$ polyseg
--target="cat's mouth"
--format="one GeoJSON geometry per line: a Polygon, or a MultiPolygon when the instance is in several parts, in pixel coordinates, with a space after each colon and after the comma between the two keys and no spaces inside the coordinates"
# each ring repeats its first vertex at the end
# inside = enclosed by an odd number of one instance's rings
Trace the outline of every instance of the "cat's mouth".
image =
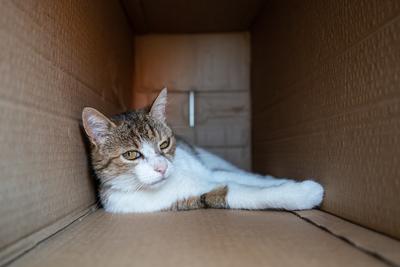
{"type": "Polygon", "coordinates": [[[166,179],[165,177],[164,177],[158,180],[148,184],[148,186],[154,186],[162,183],[167,180],[166,179]]]}

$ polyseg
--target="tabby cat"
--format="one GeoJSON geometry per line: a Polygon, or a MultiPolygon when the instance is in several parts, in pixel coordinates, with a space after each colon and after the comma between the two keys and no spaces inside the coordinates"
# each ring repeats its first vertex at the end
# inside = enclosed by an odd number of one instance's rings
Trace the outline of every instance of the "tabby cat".
{"type": "Polygon", "coordinates": [[[323,198],[324,191],[321,185],[314,181],[310,180],[299,182],[287,179],[278,179],[268,175],[264,176],[247,172],[236,167],[219,157],[205,150],[190,144],[178,138],[167,124],[166,119],[167,89],[163,89],[149,108],[119,114],[109,119],[98,111],[92,108],[84,108],[82,116],[84,128],[91,142],[91,155],[92,165],[100,183],[100,198],[106,211],[117,213],[144,212],[151,212],[167,210],[183,210],[203,208],[260,209],[273,209],[296,210],[310,209],[320,204],[323,198]]]}

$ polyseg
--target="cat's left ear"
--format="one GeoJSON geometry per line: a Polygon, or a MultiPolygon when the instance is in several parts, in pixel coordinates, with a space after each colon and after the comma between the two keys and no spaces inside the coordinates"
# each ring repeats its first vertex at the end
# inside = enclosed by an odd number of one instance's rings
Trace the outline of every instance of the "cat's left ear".
{"type": "Polygon", "coordinates": [[[163,88],[157,97],[154,101],[152,105],[149,113],[151,117],[157,120],[164,122],[166,121],[166,115],[167,95],[167,88],[163,88]]]}
{"type": "Polygon", "coordinates": [[[108,136],[111,129],[112,128],[117,126],[104,115],[95,109],[88,107],[83,108],[82,116],[83,126],[87,135],[92,143],[96,145],[99,144],[104,143],[108,136]]]}

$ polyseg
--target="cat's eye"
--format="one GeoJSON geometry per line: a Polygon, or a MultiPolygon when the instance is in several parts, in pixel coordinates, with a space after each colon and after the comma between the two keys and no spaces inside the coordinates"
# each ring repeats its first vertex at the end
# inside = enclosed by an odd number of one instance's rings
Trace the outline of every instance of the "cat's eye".
{"type": "Polygon", "coordinates": [[[170,143],[170,139],[167,139],[167,140],[163,142],[159,145],[160,149],[165,149],[169,147],[170,143]]]}
{"type": "Polygon", "coordinates": [[[123,157],[128,160],[135,160],[143,156],[142,155],[141,153],[137,151],[131,150],[132,151],[128,151],[122,154],[123,157]]]}

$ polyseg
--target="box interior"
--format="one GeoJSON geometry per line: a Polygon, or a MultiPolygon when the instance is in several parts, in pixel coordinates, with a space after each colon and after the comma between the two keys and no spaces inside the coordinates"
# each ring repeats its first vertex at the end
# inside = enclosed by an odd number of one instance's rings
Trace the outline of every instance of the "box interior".
{"type": "Polygon", "coordinates": [[[99,266],[162,265],[169,266],[204,265],[339,266],[400,266],[400,208],[399,204],[400,148],[400,2],[395,0],[329,1],[309,1],[305,2],[248,0],[192,1],[131,0],[117,1],[25,1],[11,0],[4,2],[0,11],[0,143],[1,153],[0,222],[0,265],[33,266],[99,266]],[[97,208],[96,187],[88,162],[85,138],[80,126],[81,111],[84,106],[94,107],[109,115],[149,104],[162,86],[167,86],[170,92],[169,119],[176,132],[218,154],[245,169],[277,176],[301,179],[312,177],[324,184],[326,195],[320,210],[301,212],[204,210],[191,212],[132,215],[110,215],[97,208]],[[195,127],[188,127],[188,92],[196,94],[195,127]]]}

